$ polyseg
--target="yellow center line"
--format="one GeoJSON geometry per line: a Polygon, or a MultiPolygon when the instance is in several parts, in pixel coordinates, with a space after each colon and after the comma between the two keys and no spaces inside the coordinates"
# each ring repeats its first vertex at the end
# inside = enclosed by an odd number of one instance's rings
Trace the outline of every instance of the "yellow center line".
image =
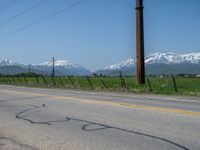
{"type": "Polygon", "coordinates": [[[139,109],[155,111],[170,113],[181,114],[181,115],[196,116],[200,116],[200,112],[186,110],[180,109],[168,108],[158,107],[142,105],[135,104],[131,103],[117,102],[101,100],[89,99],[77,97],[67,96],[59,96],[55,95],[43,94],[28,92],[5,90],[0,90],[0,92],[16,94],[36,96],[47,97],[52,99],[69,100],[79,101],[80,102],[94,104],[101,104],[105,105],[105,104],[113,106],[122,107],[133,109],[139,109]]]}

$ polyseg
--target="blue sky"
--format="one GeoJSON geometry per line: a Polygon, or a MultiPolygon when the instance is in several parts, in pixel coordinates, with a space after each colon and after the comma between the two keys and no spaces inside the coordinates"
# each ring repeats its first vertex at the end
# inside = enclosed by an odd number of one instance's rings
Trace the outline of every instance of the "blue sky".
{"type": "MultiPolygon", "coordinates": [[[[88,0],[76,7],[59,15],[42,22],[24,30],[5,37],[1,37],[8,33],[40,19],[66,7],[68,7],[78,2],[78,0],[18,0],[13,6],[9,7],[8,3],[16,0],[0,0],[0,6],[0,59],[10,59],[19,61],[28,64],[36,64],[45,61],[51,60],[52,56],[58,59],[67,59],[82,65],[92,70],[96,70],[106,66],[123,60],[135,56],[135,0],[88,0]],[[21,16],[1,26],[1,24],[8,19],[40,2],[42,1],[42,4],[21,16]]],[[[171,51],[177,53],[181,53],[200,52],[200,0],[144,0],[145,34],[145,51],[146,55],[155,52],[164,52],[171,51]]]]}

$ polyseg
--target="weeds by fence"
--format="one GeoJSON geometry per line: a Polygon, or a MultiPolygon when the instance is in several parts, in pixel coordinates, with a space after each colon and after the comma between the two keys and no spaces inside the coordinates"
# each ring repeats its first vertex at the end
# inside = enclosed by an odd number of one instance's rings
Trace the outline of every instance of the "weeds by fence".
{"type": "Polygon", "coordinates": [[[120,77],[87,77],[89,76],[83,77],[73,77],[69,76],[65,77],[57,77],[49,76],[51,77],[41,76],[28,77],[24,76],[0,76],[0,84],[20,85],[24,86],[28,86],[45,87],[50,88],[54,87],[59,88],[68,88],[94,90],[103,90],[118,91],[141,92],[153,93],[166,94],[176,94],[196,96],[200,96],[200,79],[198,78],[189,78],[177,77],[175,78],[174,76],[170,77],[148,77],[146,80],[146,84],[144,85],[139,85],[135,82],[135,78],[133,77],[123,77],[121,74],[120,77]]]}

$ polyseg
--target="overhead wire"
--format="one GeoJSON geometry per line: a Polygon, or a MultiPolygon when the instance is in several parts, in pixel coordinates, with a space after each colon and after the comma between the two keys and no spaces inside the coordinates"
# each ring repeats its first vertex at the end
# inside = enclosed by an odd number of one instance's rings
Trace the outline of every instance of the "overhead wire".
{"type": "Polygon", "coordinates": [[[12,17],[11,17],[3,22],[0,23],[0,26],[4,25],[16,19],[21,16],[34,9],[38,7],[43,3],[48,0],[44,0],[40,1],[40,2],[25,10],[12,17]]]}
{"type": "Polygon", "coordinates": [[[11,0],[4,8],[0,9],[0,13],[1,13],[6,10],[10,8],[16,4],[19,0],[11,0]]]}
{"type": "Polygon", "coordinates": [[[82,0],[70,6],[64,8],[60,10],[53,13],[52,14],[42,18],[36,21],[26,25],[22,27],[7,33],[2,35],[0,35],[0,38],[2,38],[6,37],[15,33],[26,29],[30,27],[40,23],[51,18],[56,16],[75,7],[76,7],[87,1],[88,0],[82,0]]]}

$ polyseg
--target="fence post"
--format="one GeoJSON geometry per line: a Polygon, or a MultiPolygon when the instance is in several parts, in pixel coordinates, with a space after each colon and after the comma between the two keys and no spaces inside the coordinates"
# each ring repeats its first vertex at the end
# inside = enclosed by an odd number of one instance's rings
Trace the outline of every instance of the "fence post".
{"type": "Polygon", "coordinates": [[[108,88],[105,83],[103,79],[101,79],[101,82],[106,89],[108,88]]]}
{"type": "Polygon", "coordinates": [[[124,77],[122,75],[122,81],[126,89],[129,91],[129,89],[127,85],[126,84],[124,77]]]}
{"type": "Polygon", "coordinates": [[[52,74],[50,74],[51,78],[53,82],[54,86],[56,86],[56,84],[54,78],[52,74]]]}
{"type": "Polygon", "coordinates": [[[93,89],[92,83],[87,75],[86,78],[88,81],[90,85],[91,89],[93,89]]]}
{"type": "Polygon", "coordinates": [[[34,76],[38,84],[39,84],[39,78],[38,80],[37,75],[34,74],[34,76]]]}
{"type": "Polygon", "coordinates": [[[147,82],[149,87],[149,91],[153,91],[152,90],[151,84],[149,78],[147,78],[147,82]]]}
{"type": "Polygon", "coordinates": [[[120,72],[121,85],[123,89],[126,88],[129,92],[129,88],[128,88],[124,79],[121,71],[120,72]]]}
{"type": "Polygon", "coordinates": [[[44,75],[42,75],[43,81],[46,86],[47,84],[46,80],[44,76],[44,75]]]}
{"type": "Polygon", "coordinates": [[[120,76],[119,76],[121,81],[121,85],[124,90],[124,84],[122,80],[122,74],[120,70],[119,74],[120,72],[120,76]]]}
{"type": "Polygon", "coordinates": [[[4,83],[5,83],[5,80],[3,76],[1,78],[1,82],[4,83]]]}
{"type": "Polygon", "coordinates": [[[11,77],[12,82],[15,84],[16,80],[15,82],[14,77],[15,76],[11,77]]]}
{"type": "Polygon", "coordinates": [[[8,76],[6,78],[9,84],[11,83],[11,82],[8,76]]]}
{"type": "Polygon", "coordinates": [[[68,74],[67,76],[72,86],[74,85],[74,84],[70,76],[68,74]]]}
{"type": "Polygon", "coordinates": [[[12,85],[13,82],[12,77],[13,76],[9,77],[9,80],[12,85]]]}
{"type": "Polygon", "coordinates": [[[5,75],[4,79],[5,83],[8,83],[7,77],[5,75]]]}
{"type": "Polygon", "coordinates": [[[64,87],[63,81],[62,81],[61,77],[58,77],[60,82],[63,87],[64,87]]]}
{"type": "Polygon", "coordinates": [[[171,77],[173,78],[173,83],[175,92],[178,92],[177,88],[176,79],[175,81],[175,76],[171,77]]]}
{"type": "Polygon", "coordinates": [[[0,76],[0,83],[4,83],[3,76],[0,76]]]}
{"type": "Polygon", "coordinates": [[[23,75],[25,83],[27,84],[27,80],[25,75],[23,75]]]}
{"type": "Polygon", "coordinates": [[[2,77],[2,83],[5,83],[6,81],[4,77],[2,75],[1,79],[2,77]]]}
{"type": "Polygon", "coordinates": [[[21,82],[21,78],[20,80],[19,76],[17,76],[17,80],[18,80],[20,84],[21,82]]]}

